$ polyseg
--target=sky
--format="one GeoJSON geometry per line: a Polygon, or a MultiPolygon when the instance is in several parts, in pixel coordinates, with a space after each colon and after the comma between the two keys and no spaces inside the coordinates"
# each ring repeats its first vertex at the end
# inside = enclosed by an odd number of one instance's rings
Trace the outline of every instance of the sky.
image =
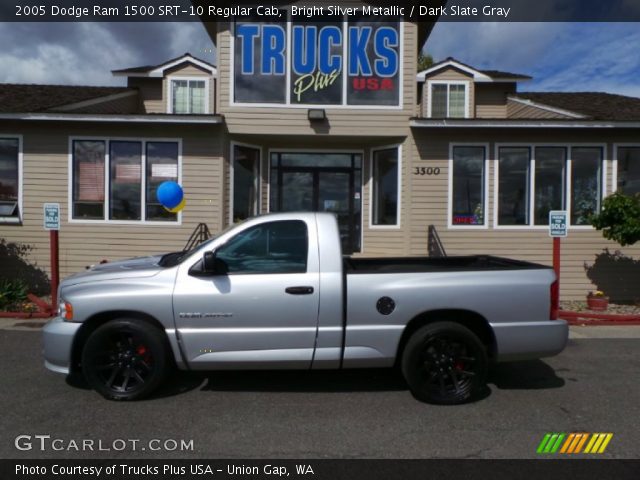
{"type": "MultiPolygon", "coordinates": [[[[436,61],[451,56],[478,69],[492,69],[531,75],[535,80],[521,84],[520,91],[602,91],[640,97],[640,23],[464,23],[440,22],[435,27],[425,47],[436,61]]],[[[215,48],[200,22],[166,23],[80,23],[0,23],[0,83],[32,83],[94,85],[124,85],[124,79],[113,77],[110,70],[160,63],[188,52],[199,58],[215,63],[215,48]]]]}

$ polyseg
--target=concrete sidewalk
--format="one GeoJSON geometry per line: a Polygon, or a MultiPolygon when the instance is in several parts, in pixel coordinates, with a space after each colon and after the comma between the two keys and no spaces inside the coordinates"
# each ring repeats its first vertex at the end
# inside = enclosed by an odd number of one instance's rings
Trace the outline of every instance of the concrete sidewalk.
{"type": "MultiPolygon", "coordinates": [[[[570,339],[599,339],[622,338],[640,338],[640,326],[635,325],[631,326],[570,326],[570,339]]],[[[48,319],[33,319],[11,318],[0,318],[0,330],[31,331],[38,331],[47,323],[48,319]]]]}

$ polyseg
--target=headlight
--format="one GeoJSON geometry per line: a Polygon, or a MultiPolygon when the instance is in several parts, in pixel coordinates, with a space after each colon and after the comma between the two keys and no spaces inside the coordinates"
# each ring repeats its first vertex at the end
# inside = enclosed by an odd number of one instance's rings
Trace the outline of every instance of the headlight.
{"type": "Polygon", "coordinates": [[[57,314],[60,318],[61,317],[67,321],[72,321],[73,319],[73,309],[72,305],[68,302],[62,300],[59,304],[57,314]]]}

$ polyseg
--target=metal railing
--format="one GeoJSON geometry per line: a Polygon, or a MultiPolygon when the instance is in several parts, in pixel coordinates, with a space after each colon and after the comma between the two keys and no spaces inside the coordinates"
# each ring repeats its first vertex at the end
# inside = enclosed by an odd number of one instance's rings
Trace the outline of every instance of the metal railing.
{"type": "Polygon", "coordinates": [[[199,223],[194,230],[190,236],[183,250],[184,251],[190,250],[201,243],[205,241],[211,237],[210,231],[205,223],[199,223]]]}
{"type": "Polygon", "coordinates": [[[429,225],[428,230],[428,251],[429,257],[433,257],[438,258],[446,257],[447,255],[442,242],[434,225],[429,225]]]}

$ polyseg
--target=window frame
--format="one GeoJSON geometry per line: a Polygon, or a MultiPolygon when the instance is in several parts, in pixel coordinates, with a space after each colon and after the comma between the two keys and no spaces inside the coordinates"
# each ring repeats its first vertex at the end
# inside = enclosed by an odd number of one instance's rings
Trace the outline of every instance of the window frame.
{"type": "Polygon", "coordinates": [[[402,152],[402,144],[393,144],[389,145],[371,148],[370,152],[369,171],[369,177],[370,179],[368,192],[369,198],[369,229],[376,230],[399,230],[402,228],[401,224],[402,202],[402,176],[403,171],[402,152]],[[398,153],[398,167],[397,190],[397,208],[396,223],[391,225],[377,225],[373,223],[374,215],[374,161],[375,153],[379,151],[389,150],[396,149],[398,153]]]}
{"type": "Polygon", "coordinates": [[[618,152],[619,148],[640,148],[640,142],[627,142],[625,143],[615,143],[612,145],[613,149],[612,156],[611,186],[610,192],[613,193],[618,190],[618,152]]]}
{"type": "Polygon", "coordinates": [[[548,231],[548,225],[538,225],[534,224],[535,206],[534,198],[535,194],[535,149],[539,147],[557,147],[566,148],[567,153],[564,184],[565,196],[564,201],[569,220],[567,228],[573,230],[593,230],[593,225],[575,225],[570,223],[572,203],[572,152],[574,148],[599,148],[602,152],[600,180],[601,193],[600,202],[606,197],[608,190],[607,184],[608,156],[607,143],[567,142],[511,142],[509,143],[495,143],[493,166],[493,228],[499,230],[543,230],[548,231]],[[529,225],[498,225],[499,172],[499,154],[502,147],[514,147],[529,148],[531,153],[530,162],[529,194],[528,203],[529,225]]]}
{"type": "Polygon", "coordinates": [[[262,184],[262,172],[263,152],[262,147],[263,146],[234,141],[230,141],[230,165],[229,176],[230,180],[229,195],[229,206],[228,219],[229,225],[234,224],[233,212],[234,214],[234,180],[235,158],[235,147],[237,146],[251,148],[258,151],[258,162],[255,183],[256,195],[256,199],[254,203],[254,216],[262,212],[263,205],[262,184]]]}
{"type": "Polygon", "coordinates": [[[176,221],[146,220],[146,190],[147,156],[147,143],[178,143],[178,176],[177,183],[182,184],[182,138],[115,137],[93,136],[70,136],[68,142],[68,190],[67,195],[68,215],[67,222],[74,224],[96,224],[129,225],[173,226],[177,227],[182,225],[182,212],[178,212],[176,221]],[[110,194],[110,141],[138,142],[142,144],[142,150],[141,167],[142,171],[141,180],[141,220],[109,220],[110,194]],[[105,173],[104,186],[105,190],[104,211],[104,219],[73,219],[73,167],[74,153],[73,145],[74,141],[105,141],[105,173]]]}
{"type": "MultiPolygon", "coordinates": [[[[287,11],[286,44],[287,48],[285,62],[286,67],[285,98],[285,103],[257,103],[235,102],[235,30],[237,22],[233,21],[230,29],[229,42],[230,51],[229,56],[229,106],[234,107],[267,108],[277,108],[310,109],[317,108],[367,110],[401,110],[405,109],[404,88],[404,69],[405,65],[404,58],[405,51],[404,44],[405,23],[401,18],[399,22],[399,44],[398,105],[350,105],[347,100],[348,84],[348,75],[343,74],[342,95],[342,104],[300,104],[292,103],[290,98],[292,70],[292,50],[291,46],[292,38],[291,30],[293,22],[287,11]]],[[[343,67],[346,71],[346,60],[348,56],[348,35],[349,17],[345,15],[337,18],[342,18],[343,50],[343,67]]]]}
{"type": "Polygon", "coordinates": [[[447,172],[448,178],[448,190],[447,225],[448,229],[461,230],[485,230],[489,228],[490,221],[488,216],[489,212],[489,203],[490,193],[489,186],[490,148],[490,143],[474,142],[453,142],[449,144],[449,156],[447,172]],[[484,220],[484,225],[479,225],[453,224],[453,155],[455,147],[480,147],[485,149],[484,159],[483,200],[484,206],[483,210],[484,220]]]}
{"type": "MultiPolygon", "coordinates": [[[[167,88],[167,107],[166,109],[168,114],[177,115],[206,115],[210,114],[210,82],[211,78],[207,76],[168,76],[166,79],[168,83],[167,88]],[[205,83],[204,113],[174,113],[173,108],[173,81],[187,81],[188,83],[187,87],[189,90],[189,82],[196,81],[204,81],[205,83]]],[[[190,102],[189,107],[190,109],[190,102]]]]}
{"type": "Polygon", "coordinates": [[[14,224],[18,225],[22,225],[23,221],[23,191],[24,193],[23,184],[24,179],[23,170],[23,134],[8,134],[0,133],[0,139],[7,140],[18,140],[18,216],[0,216],[0,225],[14,224]]]}
{"type": "Polygon", "coordinates": [[[443,118],[449,119],[470,118],[470,112],[471,108],[470,103],[470,95],[471,81],[461,80],[436,80],[427,80],[427,90],[428,94],[427,109],[427,117],[432,119],[432,112],[433,90],[433,85],[447,85],[447,115],[443,118]],[[461,85],[465,86],[465,113],[463,117],[452,117],[449,115],[450,107],[450,85],[461,85]]]}

